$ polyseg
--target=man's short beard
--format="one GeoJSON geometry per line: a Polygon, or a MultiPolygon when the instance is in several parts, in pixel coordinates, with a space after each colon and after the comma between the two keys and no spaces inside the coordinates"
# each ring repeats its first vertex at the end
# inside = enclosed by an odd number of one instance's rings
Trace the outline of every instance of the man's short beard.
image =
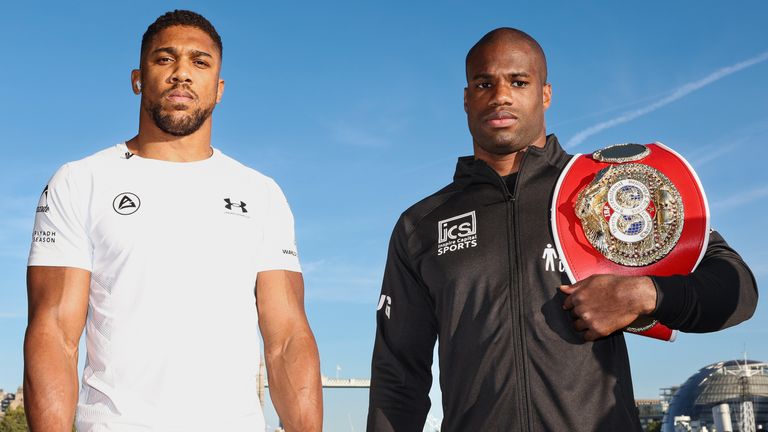
{"type": "Polygon", "coordinates": [[[160,103],[153,103],[148,105],[146,109],[156,126],[164,132],[174,136],[187,136],[192,134],[198,130],[209,117],[213,111],[213,107],[206,109],[199,108],[192,111],[191,115],[177,118],[171,114],[164,112],[160,103]]]}

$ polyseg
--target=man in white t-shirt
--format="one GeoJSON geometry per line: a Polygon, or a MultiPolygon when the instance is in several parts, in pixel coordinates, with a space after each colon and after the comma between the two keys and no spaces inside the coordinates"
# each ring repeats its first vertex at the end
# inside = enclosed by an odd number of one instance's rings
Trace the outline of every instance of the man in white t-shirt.
{"type": "Polygon", "coordinates": [[[141,96],[139,131],[134,138],[58,169],[40,197],[28,267],[29,320],[25,341],[25,407],[31,431],[70,432],[74,416],[79,432],[198,431],[263,431],[265,427],[258,394],[261,331],[272,400],[287,431],[313,431],[322,429],[322,399],[317,348],[304,311],[302,278],[295,244],[292,213],[276,182],[211,148],[211,113],[222,96],[225,82],[219,78],[223,46],[217,32],[204,17],[189,11],[172,11],[160,17],[147,30],[142,40],[140,69],[131,72],[133,91],[141,96]],[[86,327],[87,355],[79,398],[77,370],[78,340],[86,327]],[[206,394],[218,395],[214,406],[206,394]]]}

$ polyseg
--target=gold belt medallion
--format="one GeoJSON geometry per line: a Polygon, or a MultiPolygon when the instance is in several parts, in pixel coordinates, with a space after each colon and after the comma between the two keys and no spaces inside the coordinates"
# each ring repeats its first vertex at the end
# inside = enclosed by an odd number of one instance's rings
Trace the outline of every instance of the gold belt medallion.
{"type": "Polygon", "coordinates": [[[638,267],[652,264],[667,255],[678,242],[683,229],[684,211],[682,199],[674,184],[663,174],[653,167],[638,163],[626,163],[609,166],[598,172],[592,182],[579,193],[575,206],[576,214],[580,220],[585,235],[594,248],[611,261],[621,265],[638,267]]]}

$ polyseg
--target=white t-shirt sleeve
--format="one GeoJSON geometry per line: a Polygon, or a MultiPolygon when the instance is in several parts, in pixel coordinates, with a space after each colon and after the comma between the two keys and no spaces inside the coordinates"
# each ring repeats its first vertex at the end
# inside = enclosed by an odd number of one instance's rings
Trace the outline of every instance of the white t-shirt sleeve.
{"type": "Polygon", "coordinates": [[[72,179],[71,166],[67,164],[59,169],[51,179],[41,195],[36,214],[28,263],[29,266],[55,266],[79,268],[92,271],[92,246],[87,234],[85,216],[86,210],[82,203],[82,197],[72,179]]]}
{"type": "Polygon", "coordinates": [[[267,184],[267,204],[263,228],[263,235],[257,267],[257,271],[278,270],[285,270],[297,272],[301,271],[295,237],[293,216],[288,203],[281,189],[271,178],[267,184]]]}

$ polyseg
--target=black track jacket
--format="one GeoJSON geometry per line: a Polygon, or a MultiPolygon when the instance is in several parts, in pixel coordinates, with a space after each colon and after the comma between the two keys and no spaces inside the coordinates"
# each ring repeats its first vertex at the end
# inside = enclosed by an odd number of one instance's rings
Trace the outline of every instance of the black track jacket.
{"type": "MultiPolygon", "coordinates": [[[[443,432],[516,431],[641,431],[634,400],[629,361],[622,331],[594,342],[586,342],[574,328],[569,313],[561,308],[564,298],[557,286],[570,282],[550,250],[555,245],[550,227],[549,208],[556,181],[570,157],[560,146],[555,136],[550,135],[544,148],[529,147],[521,163],[514,194],[510,194],[502,178],[485,163],[470,157],[459,159],[453,183],[405,211],[397,222],[390,242],[377,319],[367,431],[421,431],[430,406],[428,395],[432,380],[431,367],[435,340],[439,337],[439,361],[444,417],[443,432]]],[[[732,326],[752,316],[757,303],[757,287],[749,268],[718,234],[713,232],[704,258],[692,276],[654,277],[659,299],[653,316],[672,328],[690,332],[708,332],[732,326]]]]}

